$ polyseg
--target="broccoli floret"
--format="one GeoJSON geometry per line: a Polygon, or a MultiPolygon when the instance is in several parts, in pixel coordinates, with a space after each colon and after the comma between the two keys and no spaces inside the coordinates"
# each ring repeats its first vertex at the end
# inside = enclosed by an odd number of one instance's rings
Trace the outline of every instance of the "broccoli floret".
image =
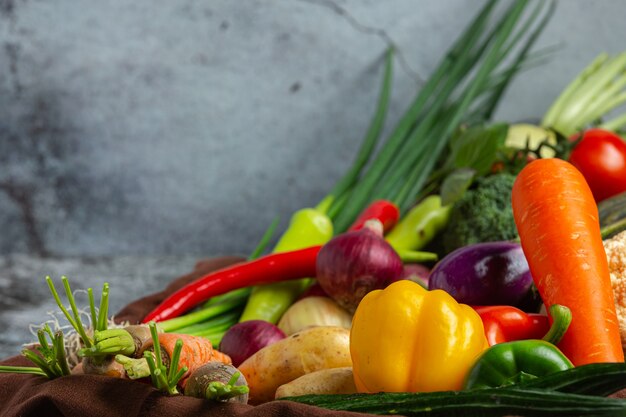
{"type": "Polygon", "coordinates": [[[460,247],[482,242],[510,240],[518,237],[513,215],[511,201],[511,193],[515,176],[507,173],[478,178],[474,187],[466,192],[452,207],[449,222],[442,236],[444,250],[448,253],[460,247]]]}

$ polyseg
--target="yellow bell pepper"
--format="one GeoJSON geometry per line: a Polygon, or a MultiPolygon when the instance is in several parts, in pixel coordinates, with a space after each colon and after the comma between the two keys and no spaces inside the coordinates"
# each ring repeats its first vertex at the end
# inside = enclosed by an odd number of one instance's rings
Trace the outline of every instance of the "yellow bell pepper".
{"type": "Polygon", "coordinates": [[[363,298],[354,315],[350,340],[350,346],[355,384],[359,392],[426,392],[461,389],[464,378],[477,358],[488,346],[480,316],[469,306],[457,303],[449,294],[441,290],[428,291],[412,281],[402,280],[389,285],[386,289],[372,291],[363,298]]]}

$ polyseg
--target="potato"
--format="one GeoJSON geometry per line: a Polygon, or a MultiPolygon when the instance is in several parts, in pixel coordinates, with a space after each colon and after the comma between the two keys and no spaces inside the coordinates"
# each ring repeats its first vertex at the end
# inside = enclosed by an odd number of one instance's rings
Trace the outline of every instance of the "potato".
{"type": "Polygon", "coordinates": [[[337,368],[326,369],[306,374],[286,384],[280,386],[276,391],[275,398],[279,398],[312,394],[352,394],[357,392],[353,377],[352,367],[343,367],[337,368]]]}
{"type": "Polygon", "coordinates": [[[258,404],[273,400],[278,387],[306,374],[325,369],[352,366],[349,347],[349,330],[341,327],[327,326],[306,329],[265,347],[257,352],[242,363],[238,368],[247,380],[249,388],[249,403],[258,404]]]}

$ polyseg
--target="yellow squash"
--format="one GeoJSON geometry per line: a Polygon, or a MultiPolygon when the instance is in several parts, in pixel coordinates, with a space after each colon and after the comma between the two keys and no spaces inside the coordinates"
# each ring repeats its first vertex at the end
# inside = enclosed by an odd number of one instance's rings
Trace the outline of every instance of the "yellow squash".
{"type": "Polygon", "coordinates": [[[385,289],[372,291],[363,298],[354,315],[350,339],[350,349],[356,386],[359,392],[425,392],[461,389],[464,378],[476,359],[488,346],[481,319],[471,307],[458,303],[448,294],[441,290],[428,291],[412,281],[402,280],[392,284],[385,289]]]}

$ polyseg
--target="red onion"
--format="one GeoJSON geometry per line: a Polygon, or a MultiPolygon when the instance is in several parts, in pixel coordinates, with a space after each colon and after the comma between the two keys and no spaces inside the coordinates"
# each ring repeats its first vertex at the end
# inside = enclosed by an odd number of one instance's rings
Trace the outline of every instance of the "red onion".
{"type": "Polygon", "coordinates": [[[316,296],[324,297],[328,297],[328,294],[322,289],[321,285],[317,282],[316,282],[312,285],[299,296],[298,300],[309,297],[316,296]]]}
{"type": "Polygon", "coordinates": [[[417,283],[426,288],[428,288],[428,282],[430,273],[430,269],[424,265],[417,263],[412,264],[404,264],[403,274],[398,279],[405,279],[410,280],[417,283]]]}
{"type": "Polygon", "coordinates": [[[266,321],[260,320],[251,320],[239,323],[230,328],[224,335],[219,346],[220,351],[230,356],[235,367],[239,366],[240,364],[259,350],[286,337],[285,333],[276,326],[266,321]]]}
{"type": "Polygon", "coordinates": [[[324,291],[342,307],[353,313],[361,299],[369,292],[376,289],[382,289],[402,275],[403,271],[403,264],[399,256],[395,251],[382,237],[382,225],[377,221],[373,223],[367,223],[365,227],[357,231],[348,232],[337,236],[322,247],[317,258],[317,279],[324,291]]]}

